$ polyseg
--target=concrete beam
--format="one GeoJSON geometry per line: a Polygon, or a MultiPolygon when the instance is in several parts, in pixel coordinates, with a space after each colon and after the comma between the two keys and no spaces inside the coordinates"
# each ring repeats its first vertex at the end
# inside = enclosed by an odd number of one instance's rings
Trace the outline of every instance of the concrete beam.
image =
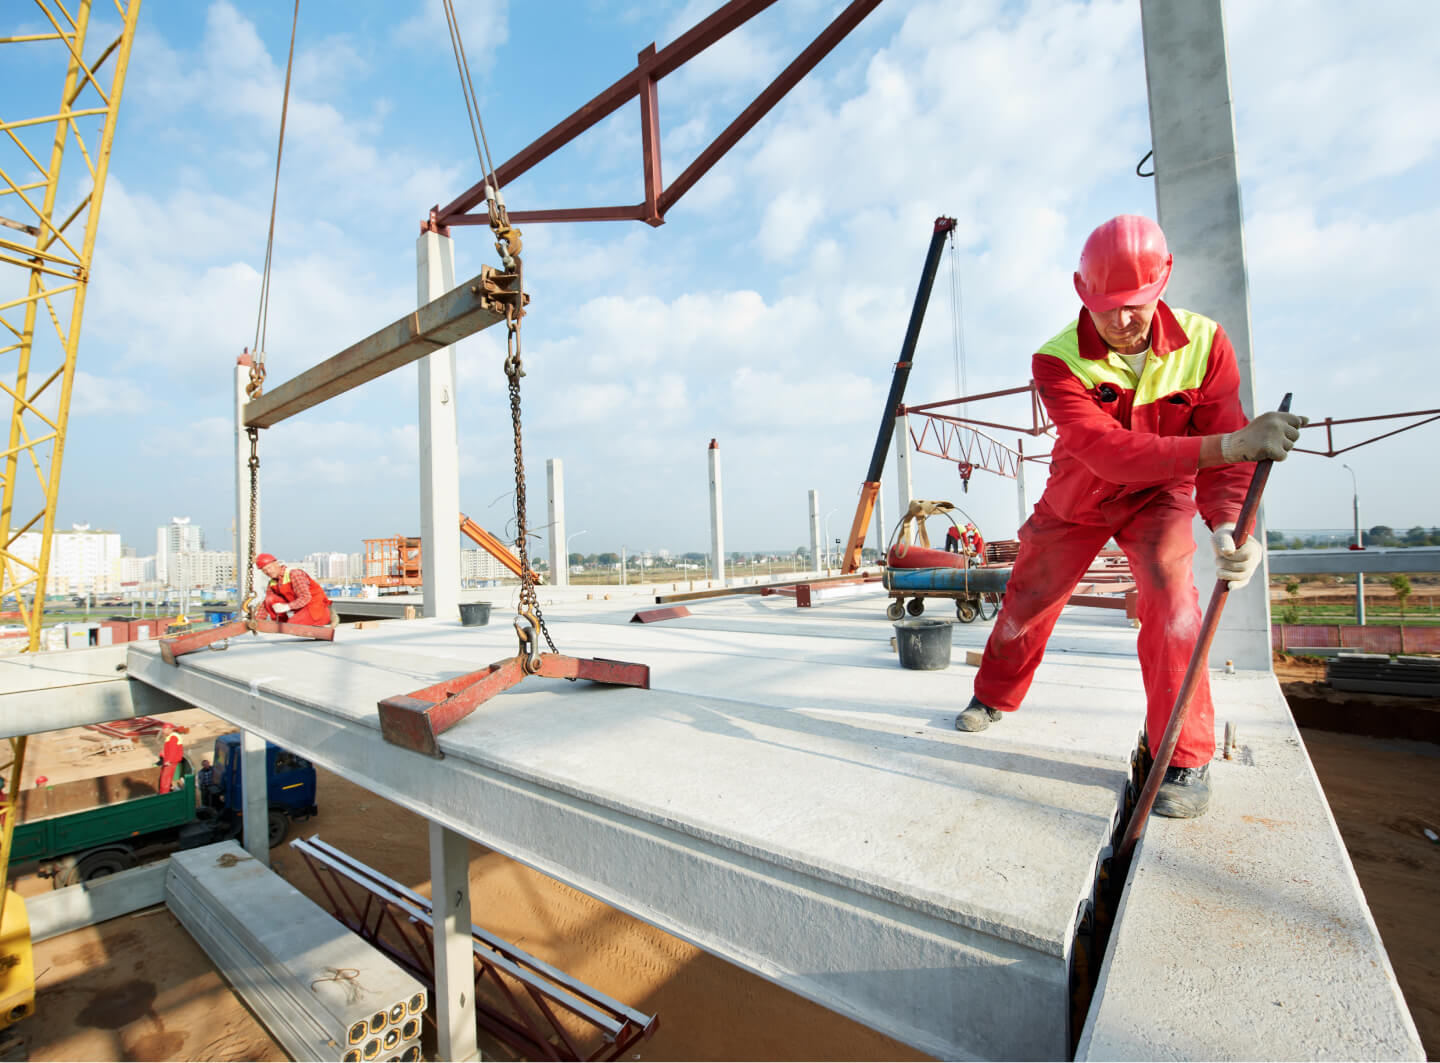
{"type": "Polygon", "coordinates": [[[1440,548],[1431,547],[1395,548],[1367,547],[1363,550],[1304,549],[1268,551],[1270,570],[1273,574],[1330,574],[1334,575],[1416,573],[1440,571],[1440,548]]]}
{"type": "Polygon", "coordinates": [[[429,303],[247,404],[245,425],[266,428],[380,376],[430,355],[472,334],[503,321],[503,314],[490,299],[503,275],[486,266],[480,274],[429,303]]]}
{"type": "Polygon", "coordinates": [[[549,582],[553,586],[569,586],[567,534],[566,530],[563,463],[561,459],[546,460],[547,485],[548,529],[550,576],[549,582]]]}
{"type": "MultiPolygon", "coordinates": [[[[1281,395],[1255,398],[1250,315],[1234,125],[1221,0],[1142,0],[1141,6],[1158,217],[1176,262],[1166,300],[1218,320],[1232,341],[1239,367],[1241,404],[1250,416],[1278,405],[1281,395]]],[[[1211,665],[1218,668],[1227,658],[1243,669],[1270,670],[1268,634],[1270,619],[1264,562],[1247,588],[1231,592],[1211,649],[1211,665]]],[[[1208,601],[1215,579],[1208,529],[1196,521],[1196,582],[1201,602],[1208,601]]],[[[1262,507],[1255,533],[1263,539],[1265,526],[1262,507]]]]}
{"type": "Polygon", "coordinates": [[[1302,741],[1273,677],[1219,676],[1214,677],[1217,725],[1236,724],[1241,755],[1211,765],[1215,797],[1207,816],[1189,821],[1152,818],[1136,854],[1091,1009],[1075,1057],[1081,1060],[1247,1059],[1251,1060],[1424,1059],[1419,1037],[1302,741]]]}
{"type": "Polygon", "coordinates": [[[84,883],[25,898],[32,941],[38,942],[91,925],[165,903],[165,876],[170,862],[166,859],[84,883]]]}
{"type": "Polygon", "coordinates": [[[17,655],[0,659],[0,739],[183,710],[191,706],[155,687],[130,681],[127,671],[127,645],[17,655]]]}
{"type": "Polygon", "coordinates": [[[711,439],[708,449],[709,479],[709,492],[712,554],[714,558],[713,567],[714,577],[722,587],[727,584],[724,545],[723,491],[722,487],[721,460],[718,445],[715,439],[711,439]]]}

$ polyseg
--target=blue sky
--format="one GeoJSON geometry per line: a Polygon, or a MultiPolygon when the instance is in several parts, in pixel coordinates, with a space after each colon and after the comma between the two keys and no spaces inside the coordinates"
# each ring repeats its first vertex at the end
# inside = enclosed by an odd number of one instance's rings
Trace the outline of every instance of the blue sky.
{"type": "MultiPolygon", "coordinates": [[[[807,490],[817,488],[832,539],[848,528],[935,216],[955,215],[966,380],[972,393],[1024,384],[1031,351],[1077,312],[1069,273],[1087,231],[1114,212],[1154,213],[1153,186],[1133,174],[1150,141],[1136,0],[887,1],[654,229],[635,223],[526,227],[526,270],[534,301],[525,325],[524,421],[533,526],[544,524],[544,459],[563,458],[574,550],[708,549],[707,442],[720,440],[729,550],[788,549],[807,542],[807,490]]],[[[112,528],[148,553],[158,524],[188,514],[222,547],[232,518],[231,369],[254,333],[291,3],[146,2],[132,60],[97,246],[58,519],[112,528]]],[[[1363,4],[1245,0],[1227,5],[1260,402],[1269,408],[1286,390],[1312,419],[1440,407],[1427,320],[1440,300],[1440,205],[1440,5],[1417,0],[1363,4]]],[[[303,1],[281,190],[267,348],[272,387],[413,309],[417,223],[479,177],[439,2],[303,1]]],[[[418,531],[415,370],[408,368],[262,434],[265,547],[285,556],[360,548],[363,538],[418,531]]],[[[630,68],[643,45],[671,41],[719,2],[457,1],[492,151],[504,160],[630,68]]],[[[665,177],[672,178],[841,7],[832,0],[784,0],[659,87],[665,177]]],[[[513,488],[500,333],[467,339],[458,347],[462,509],[506,535],[513,488]]],[[[633,103],[506,190],[511,209],[634,203],[641,198],[638,107],[633,103]]],[[[1367,524],[1440,524],[1430,459],[1440,428],[1433,426],[1352,453],[1367,524]]],[[[1349,523],[1350,477],[1336,461],[1300,456],[1276,470],[1266,497],[1274,527],[1334,527],[1349,523]]],[[[953,465],[918,457],[916,495],[960,501],[992,539],[1015,533],[1015,484],[979,473],[963,496],[953,465]]],[[[946,258],[906,398],[914,404],[956,395],[956,326],[949,309],[946,258]]],[[[495,260],[483,231],[456,231],[457,278],[495,260]]],[[[1044,470],[1030,467],[1029,502],[1038,499],[1044,470]]]]}

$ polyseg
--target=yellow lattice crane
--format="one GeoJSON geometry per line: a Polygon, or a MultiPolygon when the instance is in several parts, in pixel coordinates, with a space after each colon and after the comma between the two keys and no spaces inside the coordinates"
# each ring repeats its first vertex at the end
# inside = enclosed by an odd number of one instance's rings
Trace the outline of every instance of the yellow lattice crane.
{"type": "MultiPolygon", "coordinates": [[[[26,18],[19,3],[4,6],[9,35],[0,37],[0,65],[14,80],[0,99],[0,381],[13,409],[0,482],[0,609],[18,611],[28,632],[28,651],[39,648],[61,468],[85,297],[119,106],[141,0],[34,0],[26,18]],[[58,100],[48,93],[58,83],[58,100]]],[[[0,918],[0,1028],[33,1011],[34,983],[25,906],[8,887],[9,858],[27,737],[9,735],[11,761],[0,770],[6,788],[0,799],[0,884],[6,886],[0,918]]]]}

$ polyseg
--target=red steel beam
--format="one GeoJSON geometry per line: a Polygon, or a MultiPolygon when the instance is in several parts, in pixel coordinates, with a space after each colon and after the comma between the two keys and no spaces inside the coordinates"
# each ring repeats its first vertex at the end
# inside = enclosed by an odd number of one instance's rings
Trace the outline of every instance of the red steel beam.
{"type": "Polygon", "coordinates": [[[642,220],[654,226],[662,224],[666,212],[883,0],[854,0],[684,171],[668,188],[662,187],[657,82],[772,4],[776,0],[732,0],[658,52],[653,43],[640,52],[636,67],[445,206],[433,208],[421,228],[461,225],[488,225],[488,215],[468,213],[484,201],[487,182],[503,187],[638,96],[641,104],[642,143],[645,200],[641,205],[509,212],[512,222],[642,220]]]}

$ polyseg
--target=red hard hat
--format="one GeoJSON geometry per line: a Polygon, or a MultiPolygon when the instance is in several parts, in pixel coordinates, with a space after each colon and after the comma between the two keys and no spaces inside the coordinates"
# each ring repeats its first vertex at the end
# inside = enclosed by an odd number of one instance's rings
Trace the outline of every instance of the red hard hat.
{"type": "Polygon", "coordinates": [[[268,553],[262,553],[257,556],[255,560],[255,564],[257,568],[263,568],[268,565],[276,562],[276,557],[268,553]]]}
{"type": "Polygon", "coordinates": [[[1123,306],[1143,305],[1159,298],[1171,274],[1173,257],[1168,251],[1164,235],[1157,223],[1146,217],[1135,215],[1120,215],[1102,224],[1091,233],[1082,249],[1078,270],[1074,276],[1076,290],[1085,306],[1092,311],[1103,312],[1123,306]]]}

